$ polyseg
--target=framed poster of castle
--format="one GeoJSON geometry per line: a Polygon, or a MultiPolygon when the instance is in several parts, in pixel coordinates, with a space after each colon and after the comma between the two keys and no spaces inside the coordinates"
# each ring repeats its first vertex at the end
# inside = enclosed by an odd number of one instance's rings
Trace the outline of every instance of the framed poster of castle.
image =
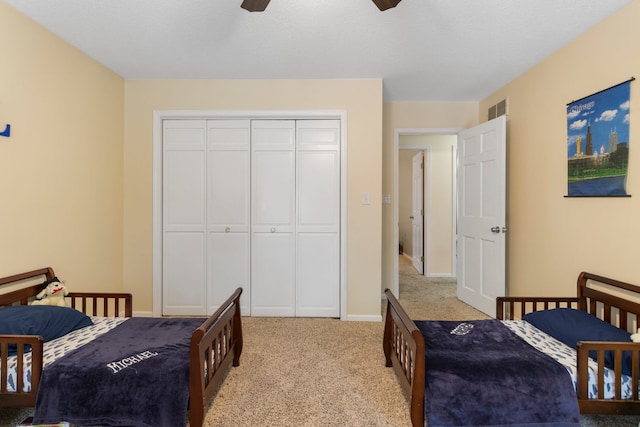
{"type": "Polygon", "coordinates": [[[617,85],[568,104],[567,108],[568,156],[568,197],[623,197],[628,196],[626,188],[629,152],[629,108],[631,79],[617,85]]]}

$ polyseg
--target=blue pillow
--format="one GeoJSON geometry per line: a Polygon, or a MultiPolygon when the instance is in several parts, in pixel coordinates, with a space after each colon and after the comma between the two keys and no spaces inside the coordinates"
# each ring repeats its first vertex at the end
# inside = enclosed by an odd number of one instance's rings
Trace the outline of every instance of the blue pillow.
{"type": "Polygon", "coordinates": [[[25,305],[0,308],[0,334],[31,335],[38,335],[42,336],[44,343],[60,337],[70,332],[93,324],[90,318],[83,313],[73,308],[67,307],[40,305],[25,305]]]}
{"type": "MultiPolygon", "coordinates": [[[[602,341],[631,342],[630,333],[614,326],[586,312],[570,308],[557,308],[548,310],[542,310],[526,314],[522,318],[537,328],[574,349],[579,341],[602,341]]],[[[631,375],[631,352],[623,352],[623,374],[631,375]]],[[[614,351],[605,351],[605,366],[614,369],[614,351]]],[[[597,360],[597,351],[590,351],[589,356],[597,360]]]]}

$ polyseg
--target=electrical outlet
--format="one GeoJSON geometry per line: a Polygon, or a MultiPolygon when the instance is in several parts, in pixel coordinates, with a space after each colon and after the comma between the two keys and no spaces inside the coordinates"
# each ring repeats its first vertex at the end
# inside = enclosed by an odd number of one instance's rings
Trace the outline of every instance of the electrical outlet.
{"type": "Polygon", "coordinates": [[[382,203],[385,204],[391,204],[391,196],[387,194],[385,194],[384,196],[383,194],[382,203]]]}

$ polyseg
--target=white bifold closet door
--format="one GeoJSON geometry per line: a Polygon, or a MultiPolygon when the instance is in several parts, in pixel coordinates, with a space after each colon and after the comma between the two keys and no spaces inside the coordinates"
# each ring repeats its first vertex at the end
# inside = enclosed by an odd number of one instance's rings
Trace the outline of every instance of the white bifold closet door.
{"type": "Polygon", "coordinates": [[[252,124],[252,189],[251,193],[252,207],[252,305],[251,310],[253,316],[295,316],[295,148],[295,120],[254,120],[252,124]]]}
{"type": "Polygon", "coordinates": [[[296,315],[312,317],[339,317],[340,311],[340,120],[298,120],[296,124],[296,294],[296,315]]]}
{"type": "Polygon", "coordinates": [[[251,154],[250,149],[250,120],[207,120],[207,191],[206,195],[207,205],[207,271],[206,275],[207,313],[213,313],[237,287],[243,287],[243,293],[241,297],[241,313],[250,314],[250,201],[251,154]]]}
{"type": "Polygon", "coordinates": [[[255,120],[252,125],[252,316],[339,317],[340,285],[339,279],[340,185],[340,131],[339,120],[317,120],[277,121],[255,120]]]}
{"type": "Polygon", "coordinates": [[[340,120],[185,120],[163,120],[163,315],[200,315],[212,313],[236,287],[243,286],[242,309],[244,315],[340,317],[340,120]]]}
{"type": "Polygon", "coordinates": [[[207,291],[205,286],[206,280],[206,162],[206,120],[164,120],[163,125],[163,203],[162,264],[163,306],[162,313],[166,315],[203,315],[207,312],[206,301],[207,291]]]}

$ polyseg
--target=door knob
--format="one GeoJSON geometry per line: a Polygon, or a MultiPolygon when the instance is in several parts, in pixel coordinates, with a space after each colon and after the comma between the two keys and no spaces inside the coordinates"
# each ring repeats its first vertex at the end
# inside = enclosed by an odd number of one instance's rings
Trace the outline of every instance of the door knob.
{"type": "Polygon", "coordinates": [[[497,226],[490,228],[491,232],[496,233],[500,233],[501,230],[500,227],[497,226]]]}
{"type": "Polygon", "coordinates": [[[226,227],[225,230],[226,233],[229,233],[230,231],[230,227],[226,227]]]}
{"type": "Polygon", "coordinates": [[[270,232],[273,233],[275,233],[276,229],[274,226],[273,228],[271,228],[270,232]]]}

